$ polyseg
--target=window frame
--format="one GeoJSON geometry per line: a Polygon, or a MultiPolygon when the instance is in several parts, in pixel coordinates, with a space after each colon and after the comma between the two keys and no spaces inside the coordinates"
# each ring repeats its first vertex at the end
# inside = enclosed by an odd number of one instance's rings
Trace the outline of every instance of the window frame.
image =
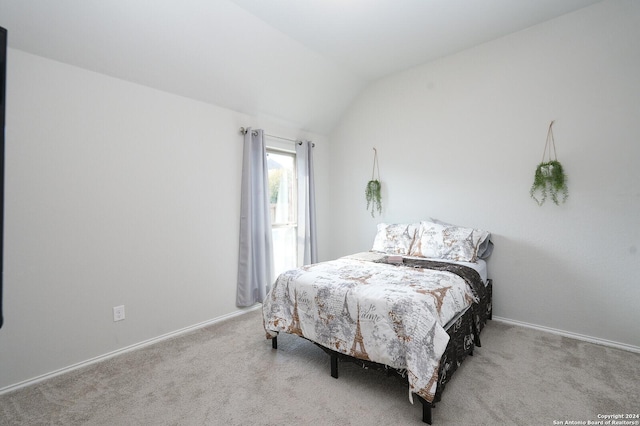
{"type": "Polygon", "coordinates": [[[298,236],[298,184],[297,155],[295,150],[284,148],[267,143],[266,146],[266,154],[268,159],[269,154],[289,156],[293,161],[292,192],[293,204],[294,202],[292,217],[289,218],[294,220],[289,222],[277,223],[272,221],[271,225],[272,233],[274,229],[279,229],[292,228],[294,232],[294,239],[293,250],[295,262],[293,266],[298,268],[298,244],[296,243],[298,236]]]}

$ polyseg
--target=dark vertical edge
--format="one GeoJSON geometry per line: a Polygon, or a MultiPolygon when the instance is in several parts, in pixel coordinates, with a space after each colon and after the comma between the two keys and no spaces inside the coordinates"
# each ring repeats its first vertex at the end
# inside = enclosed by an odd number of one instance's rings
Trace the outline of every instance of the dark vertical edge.
{"type": "Polygon", "coordinates": [[[4,266],[4,193],[5,159],[5,122],[6,88],[6,83],[7,29],[0,27],[0,120],[0,329],[4,323],[3,312],[3,288],[4,266]]]}

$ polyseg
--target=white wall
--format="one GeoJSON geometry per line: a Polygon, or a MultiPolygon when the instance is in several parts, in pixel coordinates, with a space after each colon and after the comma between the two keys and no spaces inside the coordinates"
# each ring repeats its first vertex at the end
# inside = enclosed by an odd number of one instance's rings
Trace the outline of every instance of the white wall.
{"type": "Polygon", "coordinates": [[[341,190],[332,194],[333,209],[331,257],[371,248],[377,222],[409,222],[431,217],[492,231],[495,250],[488,267],[494,280],[495,316],[640,348],[640,252],[640,48],[640,1],[607,1],[447,58],[383,79],[366,90],[357,100],[331,136],[332,184],[341,190]],[[558,157],[568,173],[570,195],[566,204],[538,206],[528,195],[535,168],[541,160],[549,121],[556,120],[554,128],[558,157]],[[372,219],[365,209],[364,188],[371,175],[374,146],[378,150],[384,202],[383,216],[372,219]]]}
{"type": "Polygon", "coordinates": [[[326,141],[321,135],[305,134],[272,123],[267,119],[248,116],[10,49],[8,60],[6,145],[6,182],[4,304],[5,323],[0,332],[0,389],[137,343],[238,311],[235,304],[242,148],[240,126],[262,127],[274,134],[292,138],[303,137],[316,141],[318,202],[326,205],[326,141]],[[126,320],[113,323],[112,307],[123,304],[126,308],[126,320]]]}

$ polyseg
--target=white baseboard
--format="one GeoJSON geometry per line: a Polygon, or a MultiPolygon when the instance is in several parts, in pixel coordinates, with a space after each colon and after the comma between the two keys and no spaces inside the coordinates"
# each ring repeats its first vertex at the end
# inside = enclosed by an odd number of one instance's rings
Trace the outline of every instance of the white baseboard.
{"type": "Polygon", "coordinates": [[[106,360],[122,354],[154,344],[162,341],[171,338],[235,317],[261,308],[262,304],[257,305],[247,309],[238,310],[231,313],[168,333],[98,356],[36,377],[15,384],[0,388],[0,395],[16,390],[23,387],[29,386],[53,377],[106,360]]]}
{"type": "Polygon", "coordinates": [[[501,317],[493,316],[492,319],[496,321],[508,324],[530,328],[558,335],[592,343],[629,351],[631,352],[640,353],[640,347],[622,343],[580,334],[533,324],[501,317]]]}
{"type": "MultiPolygon", "coordinates": [[[[160,342],[167,339],[235,317],[249,312],[261,308],[260,304],[248,309],[240,310],[203,322],[190,326],[150,339],[74,364],[9,386],[0,389],[0,395],[16,390],[23,387],[29,386],[53,377],[106,360],[113,357],[160,342]]],[[[580,340],[633,352],[640,353],[640,347],[565,331],[501,317],[493,316],[493,320],[513,325],[525,327],[580,340]]]]}

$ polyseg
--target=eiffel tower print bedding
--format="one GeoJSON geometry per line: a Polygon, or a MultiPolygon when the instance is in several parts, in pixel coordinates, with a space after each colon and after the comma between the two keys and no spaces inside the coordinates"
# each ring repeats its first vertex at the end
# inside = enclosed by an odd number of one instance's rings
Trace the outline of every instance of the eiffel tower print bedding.
{"type": "Polygon", "coordinates": [[[283,273],[277,279],[263,303],[264,326],[269,339],[281,332],[299,335],[329,349],[360,359],[384,364],[397,369],[406,369],[409,381],[410,394],[416,393],[428,402],[433,401],[436,392],[439,362],[450,338],[443,327],[459,313],[478,300],[475,288],[483,284],[477,272],[468,267],[467,275],[473,276],[473,286],[457,273],[445,270],[431,269],[413,264],[387,264],[381,256],[352,256],[306,266],[283,273]]]}

